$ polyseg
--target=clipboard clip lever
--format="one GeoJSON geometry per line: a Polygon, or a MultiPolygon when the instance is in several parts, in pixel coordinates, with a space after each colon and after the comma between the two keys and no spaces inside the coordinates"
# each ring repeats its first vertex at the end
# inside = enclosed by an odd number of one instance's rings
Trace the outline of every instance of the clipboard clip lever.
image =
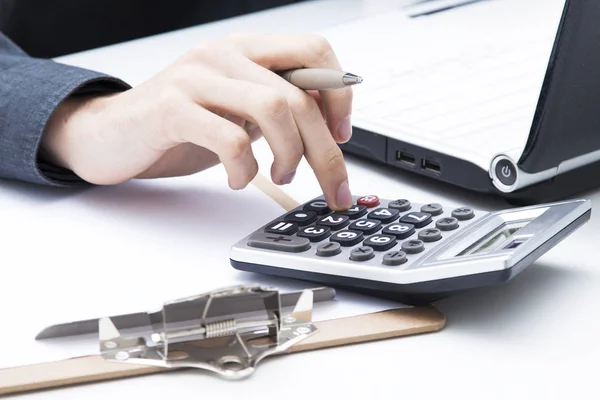
{"type": "Polygon", "coordinates": [[[279,292],[273,288],[256,285],[232,287],[164,303],[158,322],[151,320],[148,313],[148,323],[135,329],[119,329],[111,317],[99,318],[100,355],[109,362],[131,363],[168,368],[196,368],[211,371],[229,379],[241,379],[251,375],[260,361],[268,356],[284,353],[292,346],[316,333],[318,328],[312,323],[313,293],[310,289],[302,291],[292,311],[284,316],[279,292]]]}

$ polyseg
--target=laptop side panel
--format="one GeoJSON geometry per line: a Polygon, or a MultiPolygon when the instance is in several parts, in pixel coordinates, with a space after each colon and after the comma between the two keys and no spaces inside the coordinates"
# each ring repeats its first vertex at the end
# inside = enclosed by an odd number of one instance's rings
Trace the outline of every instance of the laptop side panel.
{"type": "MultiPolygon", "coordinates": [[[[546,74],[528,142],[518,163],[520,168],[527,173],[536,173],[556,167],[562,162],[600,150],[600,2],[593,0],[566,0],[565,6],[546,74]]],[[[582,164],[597,161],[595,157],[582,160],[582,164]]]]}
{"type": "Polygon", "coordinates": [[[404,170],[469,190],[485,193],[496,193],[495,189],[491,183],[488,172],[467,160],[454,157],[412,144],[362,129],[354,126],[351,140],[338,146],[345,153],[392,167],[391,173],[395,170],[404,170]]]}

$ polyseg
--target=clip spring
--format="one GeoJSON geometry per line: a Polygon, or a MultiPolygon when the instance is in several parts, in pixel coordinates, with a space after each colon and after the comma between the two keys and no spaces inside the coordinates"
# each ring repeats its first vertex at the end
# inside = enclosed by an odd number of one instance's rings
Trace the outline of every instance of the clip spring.
{"type": "Polygon", "coordinates": [[[162,310],[162,321],[157,324],[148,319],[146,326],[140,327],[141,332],[128,334],[119,330],[110,317],[99,319],[99,328],[101,355],[106,361],[132,363],[172,368],[199,368],[214,372],[225,378],[238,379],[252,375],[259,361],[268,356],[284,352],[292,346],[317,332],[317,328],[312,324],[313,290],[303,290],[290,315],[283,316],[279,292],[275,289],[254,285],[224,289],[166,303],[162,310]]]}

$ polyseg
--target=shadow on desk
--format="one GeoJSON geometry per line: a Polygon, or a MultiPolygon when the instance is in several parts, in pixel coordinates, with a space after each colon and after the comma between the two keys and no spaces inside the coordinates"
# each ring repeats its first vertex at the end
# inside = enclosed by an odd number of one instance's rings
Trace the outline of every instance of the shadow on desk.
{"type": "Polygon", "coordinates": [[[4,180],[0,179],[0,194],[4,197],[11,197],[20,201],[45,204],[70,198],[81,194],[87,191],[90,187],[80,187],[68,188],[49,186],[18,181],[10,180],[4,180]]]}
{"type": "MultiPolygon", "coordinates": [[[[551,264],[540,260],[523,272],[513,280],[507,283],[491,287],[478,289],[439,301],[434,305],[448,317],[448,329],[459,331],[468,331],[477,335],[495,337],[505,335],[515,336],[524,335],[529,336],[537,321],[548,318],[560,323],[561,317],[560,304],[571,304],[572,297],[577,297],[580,289],[590,277],[584,271],[551,264]]],[[[542,325],[549,326],[548,322],[542,325]]]]}
{"type": "Polygon", "coordinates": [[[14,203],[32,206],[53,206],[52,210],[65,218],[103,219],[117,226],[130,225],[142,230],[155,232],[167,239],[172,240],[177,237],[197,238],[205,238],[208,230],[212,236],[220,235],[225,238],[237,237],[237,232],[232,230],[230,220],[248,216],[247,210],[256,210],[253,214],[255,218],[246,218],[250,227],[239,221],[235,227],[248,230],[259,221],[267,220],[271,216],[268,211],[256,212],[265,209],[264,197],[249,195],[243,191],[234,191],[221,184],[213,184],[209,181],[194,185],[199,181],[170,178],[151,180],[136,180],[113,186],[95,186],[84,188],[59,188],[8,181],[0,181],[0,195],[14,203]]]}

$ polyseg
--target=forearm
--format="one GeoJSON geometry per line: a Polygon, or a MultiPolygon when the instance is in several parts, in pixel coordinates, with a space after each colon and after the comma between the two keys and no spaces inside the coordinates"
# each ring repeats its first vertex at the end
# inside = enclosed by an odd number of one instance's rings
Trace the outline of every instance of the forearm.
{"type": "Polygon", "coordinates": [[[127,90],[129,86],[120,80],[92,71],[60,64],[49,60],[30,58],[0,32],[0,178],[13,179],[46,185],[65,186],[87,183],[68,169],[60,168],[52,162],[51,152],[42,151],[42,145],[50,126],[62,121],[63,111],[69,104],[64,101],[75,95],[111,93],[127,90]]]}

